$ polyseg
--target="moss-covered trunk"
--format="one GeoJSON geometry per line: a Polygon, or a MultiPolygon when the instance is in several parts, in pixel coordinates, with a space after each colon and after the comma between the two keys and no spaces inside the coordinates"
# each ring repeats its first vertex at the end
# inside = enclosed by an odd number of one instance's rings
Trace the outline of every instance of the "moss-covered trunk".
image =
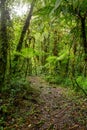
{"type": "MultiPolygon", "coordinates": [[[[31,6],[30,10],[29,11],[28,15],[25,21],[23,28],[21,32],[21,35],[17,46],[16,51],[19,52],[21,51],[24,39],[27,31],[30,25],[30,21],[32,16],[34,4],[35,4],[35,0],[33,0],[31,6]]],[[[19,59],[19,55],[15,55],[14,57],[14,61],[15,65],[14,68],[14,74],[16,72],[17,68],[18,61],[19,59]]]]}
{"type": "Polygon", "coordinates": [[[7,25],[6,10],[6,0],[1,0],[1,26],[0,31],[1,29],[0,33],[1,31],[0,36],[0,87],[2,88],[4,84],[5,75],[7,62],[7,56],[8,42],[7,29],[7,25]]]}

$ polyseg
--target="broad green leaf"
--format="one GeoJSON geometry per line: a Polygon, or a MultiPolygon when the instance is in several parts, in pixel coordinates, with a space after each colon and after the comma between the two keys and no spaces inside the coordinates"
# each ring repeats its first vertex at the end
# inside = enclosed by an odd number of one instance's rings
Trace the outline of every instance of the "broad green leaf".
{"type": "Polygon", "coordinates": [[[55,10],[59,8],[57,7],[59,7],[62,0],[56,0],[55,5],[51,13],[51,14],[54,13],[55,10]]]}

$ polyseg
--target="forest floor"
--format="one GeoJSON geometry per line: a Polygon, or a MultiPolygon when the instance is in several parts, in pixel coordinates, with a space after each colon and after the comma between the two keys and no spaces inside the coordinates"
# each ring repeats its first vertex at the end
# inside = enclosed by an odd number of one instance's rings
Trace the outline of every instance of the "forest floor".
{"type": "Polygon", "coordinates": [[[33,105],[31,105],[31,110],[30,108],[28,99],[23,99],[23,100],[19,108],[19,112],[17,112],[17,114],[15,118],[11,118],[11,120],[13,123],[13,124],[9,126],[8,129],[3,129],[6,130],[87,130],[87,98],[83,96],[77,94],[71,90],[67,88],[64,88],[54,84],[50,84],[48,83],[44,80],[39,77],[32,76],[34,77],[28,77],[28,79],[31,83],[31,84],[35,89],[39,90],[39,94],[34,95],[30,95],[34,97],[35,98],[32,98],[33,105]]]}

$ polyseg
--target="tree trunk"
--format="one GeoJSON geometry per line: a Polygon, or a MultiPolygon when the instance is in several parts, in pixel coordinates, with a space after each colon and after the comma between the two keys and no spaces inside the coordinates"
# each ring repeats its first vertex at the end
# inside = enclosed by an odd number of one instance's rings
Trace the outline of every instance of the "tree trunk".
{"type": "Polygon", "coordinates": [[[84,72],[84,76],[86,76],[87,74],[86,70],[87,72],[87,45],[86,32],[86,24],[85,20],[86,22],[86,17],[80,17],[81,19],[81,30],[82,34],[83,44],[85,54],[84,61],[85,59],[84,72]]]}
{"type": "Polygon", "coordinates": [[[86,33],[86,21],[85,23],[86,18],[84,17],[83,19],[81,16],[81,29],[83,41],[84,49],[85,54],[87,54],[87,46],[86,33]]]}
{"type": "Polygon", "coordinates": [[[57,31],[54,32],[54,37],[53,50],[53,54],[54,56],[58,56],[58,43],[59,39],[58,38],[57,31]]]}
{"type": "MultiPolygon", "coordinates": [[[[22,48],[23,42],[27,31],[30,25],[30,21],[32,16],[34,4],[35,2],[35,0],[33,0],[31,6],[31,7],[26,20],[22,30],[20,38],[17,46],[16,51],[20,52],[22,48]]],[[[16,66],[19,58],[19,55],[15,55],[14,59],[15,65],[15,66],[14,70],[18,67],[16,66]]],[[[14,72],[15,72],[16,71],[14,71],[14,72]]]]}
{"type": "Polygon", "coordinates": [[[8,43],[7,28],[7,24],[6,26],[7,21],[6,10],[6,3],[5,5],[6,1],[7,0],[1,0],[1,30],[0,28],[1,31],[0,36],[1,34],[1,38],[0,39],[1,39],[0,52],[0,83],[1,89],[3,87],[5,76],[7,61],[7,55],[8,43]]]}

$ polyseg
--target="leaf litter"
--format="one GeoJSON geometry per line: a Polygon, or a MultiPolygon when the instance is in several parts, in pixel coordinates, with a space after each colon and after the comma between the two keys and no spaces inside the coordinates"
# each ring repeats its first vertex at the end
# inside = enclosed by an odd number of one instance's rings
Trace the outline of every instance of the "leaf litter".
{"type": "MultiPolygon", "coordinates": [[[[40,93],[35,95],[32,94],[31,96],[32,102],[30,105],[29,100],[30,99],[23,99],[22,103],[20,105],[19,113],[15,114],[16,116],[11,119],[13,124],[8,125],[7,129],[3,129],[6,130],[46,130],[87,130],[87,101],[86,97],[80,96],[76,94],[71,92],[72,91],[67,88],[64,88],[54,84],[50,84],[48,83],[44,80],[39,77],[33,76],[29,77],[26,79],[29,80],[31,84],[32,87],[33,85],[33,88],[37,88],[37,91],[38,89],[40,93]],[[33,95],[33,99],[32,97],[33,95]],[[69,94],[70,93],[72,94],[69,94]]],[[[9,124],[9,122],[7,123],[9,124]]]]}

